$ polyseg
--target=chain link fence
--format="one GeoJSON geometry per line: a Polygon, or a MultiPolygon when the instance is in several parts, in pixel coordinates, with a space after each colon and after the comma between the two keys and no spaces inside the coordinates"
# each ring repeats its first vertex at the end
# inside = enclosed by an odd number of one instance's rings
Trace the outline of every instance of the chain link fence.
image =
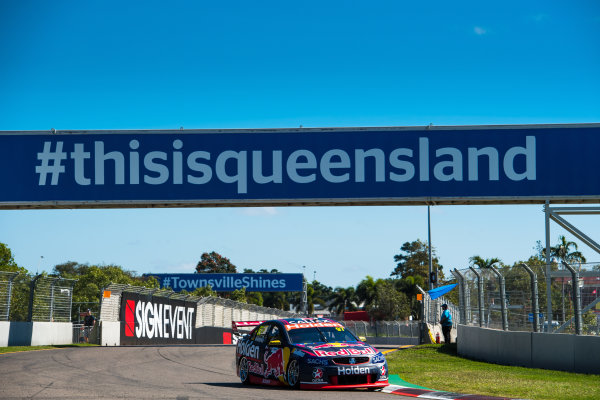
{"type": "Polygon", "coordinates": [[[15,272],[8,272],[0,271],[0,321],[7,321],[9,320],[11,300],[13,287],[13,281],[19,273],[15,272]]]}
{"type": "Polygon", "coordinates": [[[453,271],[458,278],[460,295],[459,315],[464,324],[514,331],[534,331],[545,332],[549,330],[556,333],[577,333],[589,335],[598,335],[600,331],[599,323],[600,315],[600,266],[596,263],[572,265],[578,276],[575,282],[572,274],[564,264],[551,263],[550,285],[551,315],[547,312],[548,298],[546,264],[525,264],[497,268],[498,275],[491,269],[472,268],[453,271]],[[579,308],[581,315],[581,326],[578,331],[576,320],[579,308]]]}

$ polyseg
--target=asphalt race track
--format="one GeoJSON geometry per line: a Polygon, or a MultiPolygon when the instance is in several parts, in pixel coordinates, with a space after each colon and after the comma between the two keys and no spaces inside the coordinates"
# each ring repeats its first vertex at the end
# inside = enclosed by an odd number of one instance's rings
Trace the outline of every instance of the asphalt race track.
{"type": "Polygon", "coordinates": [[[242,385],[234,371],[234,346],[212,345],[193,346],[101,347],[69,348],[4,354],[0,354],[0,399],[23,398],[46,399],[50,398],[71,399],[94,398],[127,398],[148,399],[152,398],[181,400],[202,398],[219,399],[306,399],[311,397],[321,399],[374,399],[408,399],[413,398],[376,392],[369,392],[362,390],[334,391],[297,391],[286,388],[274,388],[242,385]]]}

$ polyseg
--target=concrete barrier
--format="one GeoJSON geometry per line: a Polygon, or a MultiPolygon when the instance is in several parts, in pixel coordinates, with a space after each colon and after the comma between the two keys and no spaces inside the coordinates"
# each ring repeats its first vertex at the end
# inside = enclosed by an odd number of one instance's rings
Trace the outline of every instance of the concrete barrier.
{"type": "Polygon", "coordinates": [[[121,322],[117,321],[116,322],[110,321],[100,321],[100,345],[105,346],[120,346],[120,332],[121,322]]]}
{"type": "Polygon", "coordinates": [[[0,323],[0,346],[30,346],[47,345],[72,344],[72,323],[48,322],[8,322],[4,321],[0,323]]]}
{"type": "Polygon", "coordinates": [[[10,322],[6,321],[0,321],[0,347],[4,347],[8,346],[8,342],[10,327],[10,322]]]}
{"type": "Polygon", "coordinates": [[[600,337],[594,336],[503,331],[469,326],[459,325],[458,332],[457,350],[459,355],[467,358],[506,365],[510,365],[585,373],[600,374],[600,337]]]}

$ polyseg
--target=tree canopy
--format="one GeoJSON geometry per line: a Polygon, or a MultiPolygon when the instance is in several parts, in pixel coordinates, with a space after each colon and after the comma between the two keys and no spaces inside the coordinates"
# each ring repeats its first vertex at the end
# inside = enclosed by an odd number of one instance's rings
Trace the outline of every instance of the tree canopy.
{"type": "Polygon", "coordinates": [[[206,252],[201,255],[201,258],[196,267],[196,273],[236,273],[237,269],[235,265],[231,263],[231,262],[228,258],[224,257],[213,250],[212,252],[208,253],[206,252]]]}
{"type": "MultiPolygon", "coordinates": [[[[428,244],[423,242],[419,239],[412,242],[405,242],[401,247],[401,253],[394,256],[394,260],[397,264],[396,268],[392,271],[391,276],[406,278],[410,276],[422,276],[427,282],[429,278],[429,248],[428,244]]],[[[444,280],[443,268],[440,264],[434,247],[432,247],[432,272],[436,272],[439,280],[444,280]]]]}

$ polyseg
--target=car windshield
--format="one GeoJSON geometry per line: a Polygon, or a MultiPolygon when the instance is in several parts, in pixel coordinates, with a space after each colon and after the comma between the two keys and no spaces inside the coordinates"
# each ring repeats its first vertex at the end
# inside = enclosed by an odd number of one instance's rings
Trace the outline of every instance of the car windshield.
{"type": "Polygon", "coordinates": [[[330,342],[357,341],[356,337],[349,331],[342,327],[310,327],[306,328],[293,329],[287,332],[292,343],[305,343],[330,342]]]}

